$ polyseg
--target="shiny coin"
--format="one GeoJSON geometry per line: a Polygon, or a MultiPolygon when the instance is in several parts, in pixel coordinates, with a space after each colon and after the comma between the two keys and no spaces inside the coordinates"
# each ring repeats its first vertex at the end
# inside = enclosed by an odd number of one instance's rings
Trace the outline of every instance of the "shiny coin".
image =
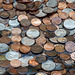
{"type": "Polygon", "coordinates": [[[51,75],[57,75],[55,74],[60,75],[61,75],[63,74],[59,71],[53,71],[52,70],[51,75]]]}
{"type": "Polygon", "coordinates": [[[47,71],[50,71],[54,69],[55,67],[55,63],[53,61],[49,60],[48,60],[43,63],[42,64],[42,68],[47,71]]]}
{"type": "Polygon", "coordinates": [[[2,53],[8,51],[8,47],[9,48],[7,44],[3,43],[0,43],[0,53],[2,53]]]}
{"type": "Polygon", "coordinates": [[[56,36],[62,36],[60,37],[65,36],[66,36],[67,32],[63,29],[57,29],[55,32],[56,36]]]}
{"type": "Polygon", "coordinates": [[[41,72],[39,72],[34,75],[46,75],[48,74],[41,72]]]}
{"type": "Polygon", "coordinates": [[[22,43],[22,44],[30,46],[34,44],[35,42],[35,40],[33,39],[27,38],[29,37],[24,37],[24,39],[23,37],[21,41],[22,43]]]}
{"type": "Polygon", "coordinates": [[[75,2],[75,0],[66,0],[66,2],[71,3],[75,2]]]}
{"type": "Polygon", "coordinates": [[[0,31],[4,30],[5,29],[5,25],[1,23],[0,24],[0,31]]]}
{"type": "Polygon", "coordinates": [[[5,56],[7,60],[12,61],[10,60],[17,59],[19,58],[19,53],[18,53],[14,51],[11,51],[7,52],[5,56]]]}
{"type": "Polygon", "coordinates": [[[71,57],[74,61],[75,59],[75,52],[71,53],[71,57]]]}
{"type": "Polygon", "coordinates": [[[5,68],[0,67],[0,74],[3,75],[5,72],[5,68]]]}
{"type": "Polygon", "coordinates": [[[33,38],[37,38],[39,35],[40,34],[38,30],[36,29],[29,29],[26,33],[28,37],[33,38]]]}
{"type": "Polygon", "coordinates": [[[69,20],[65,20],[64,23],[64,27],[68,29],[74,29],[75,27],[75,21],[71,19],[67,19],[69,20]]]}

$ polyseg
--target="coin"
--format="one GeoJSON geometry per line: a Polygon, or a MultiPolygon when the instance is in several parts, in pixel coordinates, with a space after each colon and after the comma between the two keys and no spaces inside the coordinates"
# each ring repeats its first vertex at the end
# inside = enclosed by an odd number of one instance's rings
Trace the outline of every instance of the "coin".
{"type": "Polygon", "coordinates": [[[52,70],[51,75],[57,75],[55,74],[59,75],[62,75],[60,71],[53,71],[52,70]]]}
{"type": "Polygon", "coordinates": [[[65,48],[67,52],[74,52],[75,50],[75,43],[71,41],[69,41],[65,44],[65,48]]]}
{"type": "Polygon", "coordinates": [[[38,30],[36,29],[29,29],[28,31],[27,29],[26,35],[31,38],[37,38],[40,34],[38,30]]]}
{"type": "Polygon", "coordinates": [[[28,46],[23,45],[20,47],[20,51],[23,53],[28,53],[29,52],[31,48],[28,46]]]}
{"type": "Polygon", "coordinates": [[[34,75],[46,75],[48,74],[41,72],[39,72],[34,75]]]}
{"type": "Polygon", "coordinates": [[[68,5],[71,9],[75,9],[75,4],[73,3],[69,3],[68,5]]]}
{"type": "Polygon", "coordinates": [[[18,59],[19,57],[19,53],[18,53],[14,51],[10,51],[5,54],[6,59],[10,61],[14,59],[18,59]]]}
{"type": "Polygon", "coordinates": [[[1,23],[0,24],[0,31],[4,30],[5,29],[5,25],[1,23]]]}
{"type": "Polygon", "coordinates": [[[19,67],[21,65],[21,61],[17,59],[14,59],[10,61],[11,66],[15,67],[19,67]]]}
{"type": "Polygon", "coordinates": [[[41,25],[41,20],[37,18],[33,18],[31,21],[31,23],[33,26],[37,26],[41,25]]]}
{"type": "Polygon", "coordinates": [[[31,52],[36,53],[42,53],[43,49],[42,47],[36,44],[37,45],[33,45],[31,48],[31,52]]]}
{"type": "Polygon", "coordinates": [[[66,0],[66,2],[71,3],[75,2],[75,0],[66,0]]]}
{"type": "Polygon", "coordinates": [[[44,46],[44,48],[45,50],[50,51],[54,49],[54,45],[51,43],[46,43],[44,46]]]}
{"type": "Polygon", "coordinates": [[[6,60],[5,55],[0,55],[0,60],[6,60]]]}
{"type": "Polygon", "coordinates": [[[10,4],[14,2],[14,0],[9,1],[11,0],[4,0],[2,1],[6,4],[10,4]]]}
{"type": "Polygon", "coordinates": [[[27,38],[29,37],[24,37],[24,39],[23,37],[21,41],[22,43],[23,44],[29,46],[33,45],[35,42],[35,40],[33,39],[27,38]]]}
{"type": "Polygon", "coordinates": [[[52,71],[55,67],[55,63],[53,61],[49,60],[48,60],[43,63],[42,64],[42,68],[47,71],[52,71]]]}
{"type": "Polygon", "coordinates": [[[71,57],[74,61],[75,59],[75,52],[71,53],[71,57]]]}
{"type": "Polygon", "coordinates": [[[8,51],[8,47],[9,48],[7,44],[3,43],[0,43],[0,53],[2,53],[8,51]]]}
{"type": "Polygon", "coordinates": [[[5,73],[5,68],[0,67],[0,73],[1,75],[5,73]]]}
{"type": "Polygon", "coordinates": [[[11,30],[12,34],[17,35],[21,33],[21,29],[19,28],[14,28],[11,30]]]}

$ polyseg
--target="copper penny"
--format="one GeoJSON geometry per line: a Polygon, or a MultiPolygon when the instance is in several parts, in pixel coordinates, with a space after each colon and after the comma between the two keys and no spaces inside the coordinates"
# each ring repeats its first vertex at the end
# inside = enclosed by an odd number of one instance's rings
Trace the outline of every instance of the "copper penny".
{"type": "Polygon", "coordinates": [[[46,29],[47,26],[45,24],[41,24],[40,27],[41,30],[43,31],[47,31],[47,27],[46,29]]]}
{"type": "Polygon", "coordinates": [[[21,29],[19,28],[13,28],[11,31],[13,35],[16,35],[21,34],[21,29]]]}
{"type": "Polygon", "coordinates": [[[20,51],[23,53],[28,53],[30,51],[31,47],[23,45],[20,47],[20,51]]]}
{"type": "Polygon", "coordinates": [[[14,42],[20,42],[22,38],[20,37],[22,36],[16,35],[15,35],[11,37],[11,40],[14,42]]]}
{"type": "Polygon", "coordinates": [[[68,5],[70,8],[75,10],[75,3],[69,3],[69,5],[68,5]]]}
{"type": "Polygon", "coordinates": [[[61,58],[65,60],[66,60],[70,59],[70,55],[66,53],[63,53],[59,55],[60,57],[61,58]]]}
{"type": "Polygon", "coordinates": [[[11,60],[10,63],[12,67],[19,67],[21,65],[21,61],[17,59],[13,59],[15,60],[11,60]]]}
{"type": "Polygon", "coordinates": [[[14,2],[14,0],[4,0],[2,1],[6,4],[10,4],[14,2]]]}
{"type": "Polygon", "coordinates": [[[55,50],[58,52],[64,52],[65,50],[64,49],[64,45],[60,44],[58,44],[55,46],[55,50]]]}
{"type": "Polygon", "coordinates": [[[16,14],[17,16],[22,15],[26,15],[26,12],[24,11],[18,11],[17,9],[16,14]]]}
{"type": "Polygon", "coordinates": [[[60,71],[53,71],[52,70],[51,75],[57,75],[55,74],[59,75],[62,75],[60,71]]]}
{"type": "Polygon", "coordinates": [[[18,44],[11,44],[11,49],[15,51],[19,51],[20,50],[20,46],[22,45],[18,44]]]}
{"type": "Polygon", "coordinates": [[[14,7],[13,6],[12,4],[7,5],[9,4],[4,4],[3,7],[4,10],[10,10],[14,7]]]}
{"type": "Polygon", "coordinates": [[[61,12],[60,11],[59,16],[61,19],[65,19],[68,18],[68,14],[65,12],[61,12]]]}
{"type": "Polygon", "coordinates": [[[18,16],[18,20],[20,21],[24,19],[28,19],[28,17],[26,15],[22,14],[18,16]]]}
{"type": "Polygon", "coordinates": [[[38,26],[41,25],[41,20],[38,18],[34,18],[31,20],[31,24],[34,26],[38,26]]]}
{"type": "Polygon", "coordinates": [[[74,52],[75,50],[75,43],[71,41],[69,41],[65,44],[65,48],[67,52],[74,52]]]}
{"type": "Polygon", "coordinates": [[[40,64],[34,60],[36,59],[30,59],[29,61],[29,65],[34,66],[36,66],[40,64]]]}
{"type": "Polygon", "coordinates": [[[0,10],[3,6],[2,3],[0,3],[0,10]]]}
{"type": "Polygon", "coordinates": [[[75,40],[73,36],[66,36],[67,40],[70,41],[74,41],[75,40]]]}
{"type": "Polygon", "coordinates": [[[71,53],[71,57],[74,61],[75,59],[75,52],[71,53]]]}
{"type": "Polygon", "coordinates": [[[54,45],[51,43],[46,43],[44,46],[44,48],[45,50],[50,51],[54,49],[54,45]]]}
{"type": "Polygon", "coordinates": [[[52,19],[52,23],[55,25],[59,25],[62,21],[61,18],[57,17],[56,17],[52,19]]]}

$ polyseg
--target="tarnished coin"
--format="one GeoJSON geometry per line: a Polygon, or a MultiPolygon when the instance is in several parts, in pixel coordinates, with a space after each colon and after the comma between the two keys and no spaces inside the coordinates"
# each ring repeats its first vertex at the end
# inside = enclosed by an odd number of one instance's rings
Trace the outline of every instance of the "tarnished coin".
{"type": "Polygon", "coordinates": [[[52,71],[55,67],[55,63],[53,61],[49,60],[48,60],[43,63],[42,64],[42,68],[47,71],[52,71]]]}
{"type": "Polygon", "coordinates": [[[0,31],[4,30],[5,29],[5,25],[1,23],[0,24],[0,31]]]}
{"type": "Polygon", "coordinates": [[[17,19],[15,20],[9,20],[9,25],[15,27],[19,26],[19,23],[17,19]]]}
{"type": "Polygon", "coordinates": [[[10,60],[17,59],[19,58],[19,53],[14,51],[10,51],[8,52],[7,52],[5,56],[7,60],[12,61],[10,60]]]}
{"type": "Polygon", "coordinates": [[[37,38],[40,34],[38,30],[36,29],[29,29],[26,33],[27,36],[31,38],[37,38]]]}
{"type": "Polygon", "coordinates": [[[46,75],[48,74],[41,72],[39,72],[34,75],[46,75]]]}
{"type": "Polygon", "coordinates": [[[69,20],[65,20],[64,23],[64,27],[68,29],[74,29],[75,27],[75,21],[71,19],[67,19],[69,20]]]}
{"type": "Polygon", "coordinates": [[[10,65],[13,67],[17,67],[21,66],[21,61],[17,59],[14,59],[10,61],[10,65]]]}
{"type": "Polygon", "coordinates": [[[0,74],[3,75],[5,72],[5,68],[0,67],[0,74]]]}
{"type": "Polygon", "coordinates": [[[71,57],[74,61],[75,59],[75,52],[71,53],[71,57]]]}
{"type": "Polygon", "coordinates": [[[23,37],[21,41],[22,43],[23,44],[29,46],[33,45],[35,42],[35,40],[33,39],[27,38],[29,37],[24,37],[24,39],[23,37]]]}
{"type": "Polygon", "coordinates": [[[55,32],[56,36],[62,36],[60,37],[66,36],[67,32],[63,29],[57,29],[55,32]]]}
{"type": "Polygon", "coordinates": [[[44,46],[44,49],[48,51],[50,51],[54,49],[54,44],[50,43],[46,43],[44,46]]]}
{"type": "Polygon", "coordinates": [[[0,53],[2,53],[8,51],[8,47],[9,48],[7,44],[3,43],[0,43],[0,53]]]}
{"type": "Polygon", "coordinates": [[[60,75],[61,75],[63,74],[59,71],[53,71],[52,70],[51,75],[57,75],[55,74],[60,75]]]}
{"type": "Polygon", "coordinates": [[[75,50],[75,43],[71,41],[69,41],[65,44],[65,48],[67,52],[74,52],[75,50]]]}

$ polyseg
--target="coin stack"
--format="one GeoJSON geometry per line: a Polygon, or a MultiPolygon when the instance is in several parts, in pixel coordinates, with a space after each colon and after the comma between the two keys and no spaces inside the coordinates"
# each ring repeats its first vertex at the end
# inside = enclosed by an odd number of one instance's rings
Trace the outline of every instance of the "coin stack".
{"type": "Polygon", "coordinates": [[[0,0],[0,75],[75,75],[75,0],[0,0]]]}

